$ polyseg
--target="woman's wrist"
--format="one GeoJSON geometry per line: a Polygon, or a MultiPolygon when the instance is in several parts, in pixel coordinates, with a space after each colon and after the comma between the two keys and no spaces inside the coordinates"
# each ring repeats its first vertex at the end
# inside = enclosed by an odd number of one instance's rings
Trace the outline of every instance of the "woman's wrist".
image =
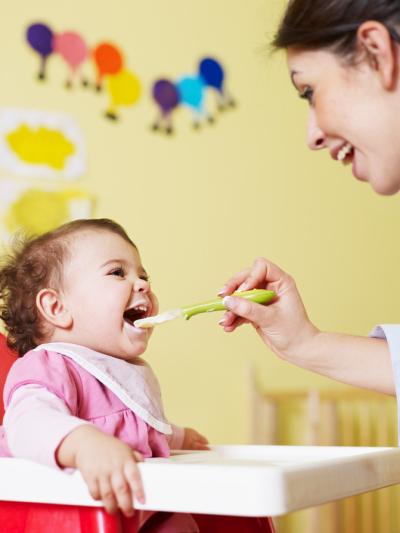
{"type": "Polygon", "coordinates": [[[297,335],[295,339],[291,344],[277,354],[287,362],[312,370],[313,361],[318,359],[319,347],[323,340],[323,333],[310,322],[306,328],[302,327],[302,333],[297,335]]]}
{"type": "Polygon", "coordinates": [[[307,341],[299,345],[299,350],[286,356],[285,360],[303,368],[346,384],[370,389],[390,395],[395,393],[394,375],[387,340],[329,332],[316,331],[307,337],[307,341]]]}
{"type": "Polygon", "coordinates": [[[299,341],[295,352],[288,354],[287,361],[312,371],[319,372],[321,365],[321,358],[326,350],[329,343],[329,334],[320,330],[311,324],[310,327],[303,339],[299,341]]]}

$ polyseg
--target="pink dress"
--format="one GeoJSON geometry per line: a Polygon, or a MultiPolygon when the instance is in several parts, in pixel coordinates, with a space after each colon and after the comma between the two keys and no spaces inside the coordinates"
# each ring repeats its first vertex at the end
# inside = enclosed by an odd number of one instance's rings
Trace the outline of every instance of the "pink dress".
{"type": "MultiPolygon", "coordinates": [[[[130,409],[107,387],[73,360],[61,354],[42,349],[31,351],[15,362],[11,368],[4,387],[4,403],[7,417],[7,409],[14,393],[19,387],[34,384],[44,388],[63,401],[67,407],[69,414],[83,421],[92,423],[104,432],[119,438],[146,457],[157,456],[165,457],[169,455],[169,446],[166,435],[152,427],[130,409]]],[[[54,453],[62,438],[71,431],[70,427],[66,426],[67,433],[63,436],[59,434],[60,429],[53,427],[40,428],[45,430],[48,440],[52,445],[52,457],[48,458],[47,464],[54,464],[54,453]]],[[[0,455],[12,455],[4,438],[0,450],[0,455]]],[[[43,441],[42,431],[39,439],[43,441]]],[[[32,441],[29,447],[32,451],[32,441]]]]}
{"type": "MultiPolygon", "coordinates": [[[[0,456],[14,456],[28,459],[58,468],[55,456],[57,448],[69,432],[80,425],[89,423],[127,443],[131,448],[142,453],[144,457],[168,457],[171,445],[182,445],[184,430],[169,424],[165,419],[157,380],[148,365],[140,359],[136,365],[79,346],[55,343],[51,343],[34,349],[15,362],[11,368],[4,387],[4,403],[6,411],[4,421],[4,426],[0,426],[0,456]]],[[[155,531],[176,532],[198,532],[198,527],[190,515],[165,514],[165,519],[158,520],[155,531]]],[[[143,525],[154,513],[143,512],[143,525]]]]}

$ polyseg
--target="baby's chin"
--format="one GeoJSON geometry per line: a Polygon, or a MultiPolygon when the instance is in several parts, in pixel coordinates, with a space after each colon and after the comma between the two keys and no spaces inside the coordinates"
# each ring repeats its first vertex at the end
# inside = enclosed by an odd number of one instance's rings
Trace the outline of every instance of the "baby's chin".
{"type": "Polygon", "coordinates": [[[147,348],[148,344],[148,338],[140,340],[136,339],[128,344],[123,351],[123,355],[120,357],[128,360],[133,361],[137,358],[143,355],[147,348]]]}
{"type": "Polygon", "coordinates": [[[133,363],[144,354],[147,346],[142,347],[138,346],[131,347],[127,346],[129,347],[124,347],[110,355],[116,358],[121,359],[133,363]]]}

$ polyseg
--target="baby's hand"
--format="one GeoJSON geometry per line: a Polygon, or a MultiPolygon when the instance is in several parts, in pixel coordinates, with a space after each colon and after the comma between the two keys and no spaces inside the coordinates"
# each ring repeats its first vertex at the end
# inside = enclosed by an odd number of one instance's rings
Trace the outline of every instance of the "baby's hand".
{"type": "Polygon", "coordinates": [[[91,496],[97,500],[101,499],[107,512],[114,513],[119,509],[128,517],[134,514],[133,500],[134,496],[139,502],[144,503],[144,493],[140,473],[136,463],[143,460],[141,454],[132,450],[128,445],[116,438],[106,434],[91,425],[85,425],[77,428],[68,435],[59,448],[58,459],[63,466],[74,466],[79,470],[88,486],[91,496]],[[64,464],[70,462],[61,459],[74,449],[74,464],[64,464]],[[64,444],[67,448],[63,450],[64,444]]]}
{"type": "Polygon", "coordinates": [[[191,428],[184,428],[185,433],[184,434],[184,438],[182,446],[182,449],[187,450],[209,450],[208,444],[208,440],[202,435],[195,430],[191,428]]]}

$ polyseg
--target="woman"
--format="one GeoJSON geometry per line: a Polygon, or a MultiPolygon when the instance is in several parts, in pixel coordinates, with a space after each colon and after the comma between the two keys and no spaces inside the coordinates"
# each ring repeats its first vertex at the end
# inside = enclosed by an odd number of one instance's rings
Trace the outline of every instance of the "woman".
{"type": "MultiPolygon", "coordinates": [[[[306,99],[310,105],[307,136],[309,147],[314,150],[327,149],[333,159],[352,165],[353,175],[358,179],[369,183],[378,194],[390,195],[400,191],[400,35],[400,1],[394,0],[293,0],[289,3],[273,43],[274,49],[286,49],[291,80],[300,97],[306,99]]],[[[250,322],[268,347],[284,360],[340,381],[390,394],[400,391],[400,325],[381,326],[376,328],[369,338],[320,331],[309,319],[293,279],[268,259],[260,258],[250,268],[238,273],[229,280],[220,292],[229,310],[220,323],[226,332],[234,331],[242,322],[250,322]],[[229,296],[235,289],[267,288],[277,292],[276,302],[267,307],[229,296]]]]}

